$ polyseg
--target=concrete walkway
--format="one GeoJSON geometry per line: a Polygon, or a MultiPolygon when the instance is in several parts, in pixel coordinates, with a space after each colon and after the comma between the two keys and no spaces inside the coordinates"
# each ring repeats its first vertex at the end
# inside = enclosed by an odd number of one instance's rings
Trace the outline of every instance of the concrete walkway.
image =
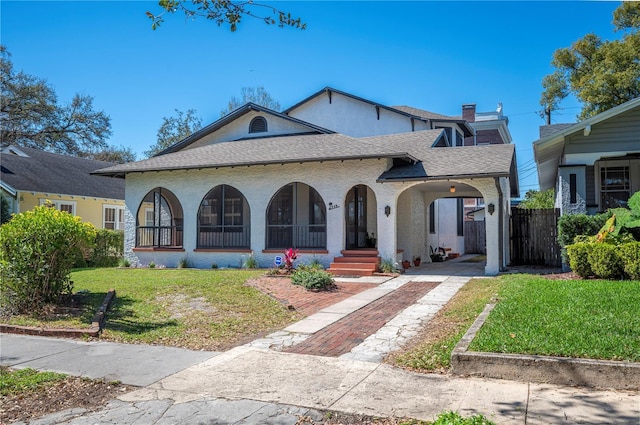
{"type": "Polygon", "coordinates": [[[640,425],[640,395],[636,392],[601,391],[521,382],[412,373],[379,363],[384,355],[404,343],[475,274],[482,275],[483,263],[453,263],[427,264],[328,308],[268,337],[223,353],[200,352],[164,347],[93,342],[89,343],[48,338],[8,335],[0,335],[0,364],[18,367],[30,367],[92,377],[103,377],[145,387],[119,397],[99,412],[67,411],[52,415],[33,423],[46,424],[94,424],[99,423],[174,424],[206,423],[259,424],[268,423],[295,424],[302,415],[320,421],[324,409],[380,416],[395,416],[432,420],[442,411],[453,410],[465,415],[481,413],[500,424],[611,424],[640,425]],[[348,353],[338,358],[285,353],[277,350],[304,340],[315,332],[410,281],[443,282],[415,304],[409,307],[348,353]]]}

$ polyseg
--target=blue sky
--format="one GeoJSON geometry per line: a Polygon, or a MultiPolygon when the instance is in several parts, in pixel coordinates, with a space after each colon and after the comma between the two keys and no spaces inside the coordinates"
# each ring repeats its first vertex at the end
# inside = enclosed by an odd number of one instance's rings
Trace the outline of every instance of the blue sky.
{"type": "MultiPolygon", "coordinates": [[[[482,1],[398,2],[268,2],[301,18],[307,23],[307,30],[281,29],[246,18],[235,33],[205,20],[186,21],[182,15],[169,16],[159,30],[153,31],[145,11],[160,12],[156,1],[131,2],[127,1],[1,1],[0,41],[10,51],[15,69],[46,79],[64,104],[77,92],[93,96],[95,109],[104,110],[111,118],[113,134],[108,143],[132,147],[139,157],[156,141],[156,133],[164,116],[174,115],[174,109],[196,109],[204,125],[216,120],[232,95],[238,97],[242,87],[263,85],[285,109],[327,85],[389,106],[407,105],[449,115],[460,115],[463,103],[476,103],[478,112],[491,111],[501,102],[517,149],[522,194],[538,185],[531,144],[538,136],[538,127],[544,123],[538,114],[542,78],[551,71],[550,61],[556,48],[565,47],[591,31],[610,41],[621,36],[613,32],[612,13],[619,2],[486,2],[482,1]]],[[[574,122],[580,106],[574,99],[567,99],[552,122],[574,122]]]]}

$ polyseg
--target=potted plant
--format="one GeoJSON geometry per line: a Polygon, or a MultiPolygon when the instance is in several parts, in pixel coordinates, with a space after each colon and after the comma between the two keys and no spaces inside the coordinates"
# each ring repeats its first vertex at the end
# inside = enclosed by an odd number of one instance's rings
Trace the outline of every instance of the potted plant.
{"type": "Polygon", "coordinates": [[[403,260],[402,263],[403,268],[406,269],[410,268],[411,266],[411,265],[410,261],[406,260],[403,260]]]}
{"type": "Polygon", "coordinates": [[[413,258],[413,262],[416,267],[420,266],[421,262],[421,257],[419,256],[417,256],[413,258]]]}
{"type": "Polygon", "coordinates": [[[365,241],[367,248],[375,248],[377,239],[376,240],[375,236],[373,232],[370,235],[368,234],[367,233],[365,241]]]}

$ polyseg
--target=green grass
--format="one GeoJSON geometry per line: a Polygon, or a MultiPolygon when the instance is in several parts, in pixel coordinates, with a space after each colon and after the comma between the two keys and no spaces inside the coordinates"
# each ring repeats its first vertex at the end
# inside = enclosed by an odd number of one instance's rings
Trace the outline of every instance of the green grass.
{"type": "Polygon", "coordinates": [[[401,351],[391,356],[388,361],[397,366],[424,371],[444,371],[450,367],[451,353],[455,346],[487,304],[504,283],[501,279],[492,278],[490,279],[473,279],[462,288],[450,301],[446,306],[437,313],[414,343],[401,351]]]}
{"type": "Polygon", "coordinates": [[[500,291],[498,303],[470,346],[470,350],[477,351],[544,355],[599,359],[640,361],[640,281],[572,280],[551,280],[529,275],[510,275],[500,278],[507,282],[500,291]]]}
{"type": "Polygon", "coordinates": [[[168,345],[194,349],[223,350],[276,329],[280,329],[299,318],[296,313],[288,310],[281,304],[254,288],[243,285],[247,279],[262,275],[265,271],[249,270],[145,269],[96,268],[72,271],[71,278],[74,282],[74,291],[87,292],[84,296],[89,306],[82,315],[43,319],[25,315],[14,317],[8,322],[14,324],[72,328],[87,327],[108,290],[116,289],[116,299],[107,315],[107,325],[100,339],[123,342],[168,345]]]}
{"type": "Polygon", "coordinates": [[[18,370],[12,370],[5,367],[0,367],[0,396],[9,396],[37,390],[48,386],[66,379],[67,375],[51,372],[39,372],[30,368],[18,370]]]}

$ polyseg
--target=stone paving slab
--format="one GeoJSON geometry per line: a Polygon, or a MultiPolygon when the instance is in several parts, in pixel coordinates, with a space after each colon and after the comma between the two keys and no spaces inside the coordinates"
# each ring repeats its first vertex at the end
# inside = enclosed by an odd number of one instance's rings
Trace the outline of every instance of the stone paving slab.
{"type": "Polygon", "coordinates": [[[211,397],[234,399],[249,399],[321,409],[329,408],[339,399],[369,375],[378,365],[373,363],[353,362],[334,358],[298,355],[268,351],[261,351],[240,347],[166,378],[150,386],[151,389],[165,390],[201,394],[211,397]]]}
{"type": "Polygon", "coordinates": [[[106,342],[85,342],[72,340],[2,334],[0,338],[0,356],[2,364],[20,369],[28,367],[97,379],[103,378],[109,381],[119,381],[128,385],[145,386],[188,367],[217,355],[217,352],[195,351],[177,348],[134,344],[121,344],[106,342]]]}
{"type": "Polygon", "coordinates": [[[527,384],[504,381],[490,381],[471,379],[465,380],[463,386],[460,381],[450,380],[447,376],[428,374],[417,374],[396,369],[386,365],[380,365],[370,375],[332,406],[333,409],[340,410],[348,409],[353,412],[376,416],[405,416],[417,419],[433,421],[438,414],[445,410],[470,410],[469,405],[478,410],[472,413],[481,413],[488,417],[499,418],[498,424],[524,424],[525,409],[528,392],[527,384]]]}
{"type": "Polygon", "coordinates": [[[565,418],[562,423],[599,425],[603,424],[618,425],[640,425],[640,393],[630,391],[602,391],[576,387],[566,387],[531,383],[530,388],[530,394],[527,412],[527,425],[546,425],[552,423],[558,423],[558,418],[565,418]]]}

